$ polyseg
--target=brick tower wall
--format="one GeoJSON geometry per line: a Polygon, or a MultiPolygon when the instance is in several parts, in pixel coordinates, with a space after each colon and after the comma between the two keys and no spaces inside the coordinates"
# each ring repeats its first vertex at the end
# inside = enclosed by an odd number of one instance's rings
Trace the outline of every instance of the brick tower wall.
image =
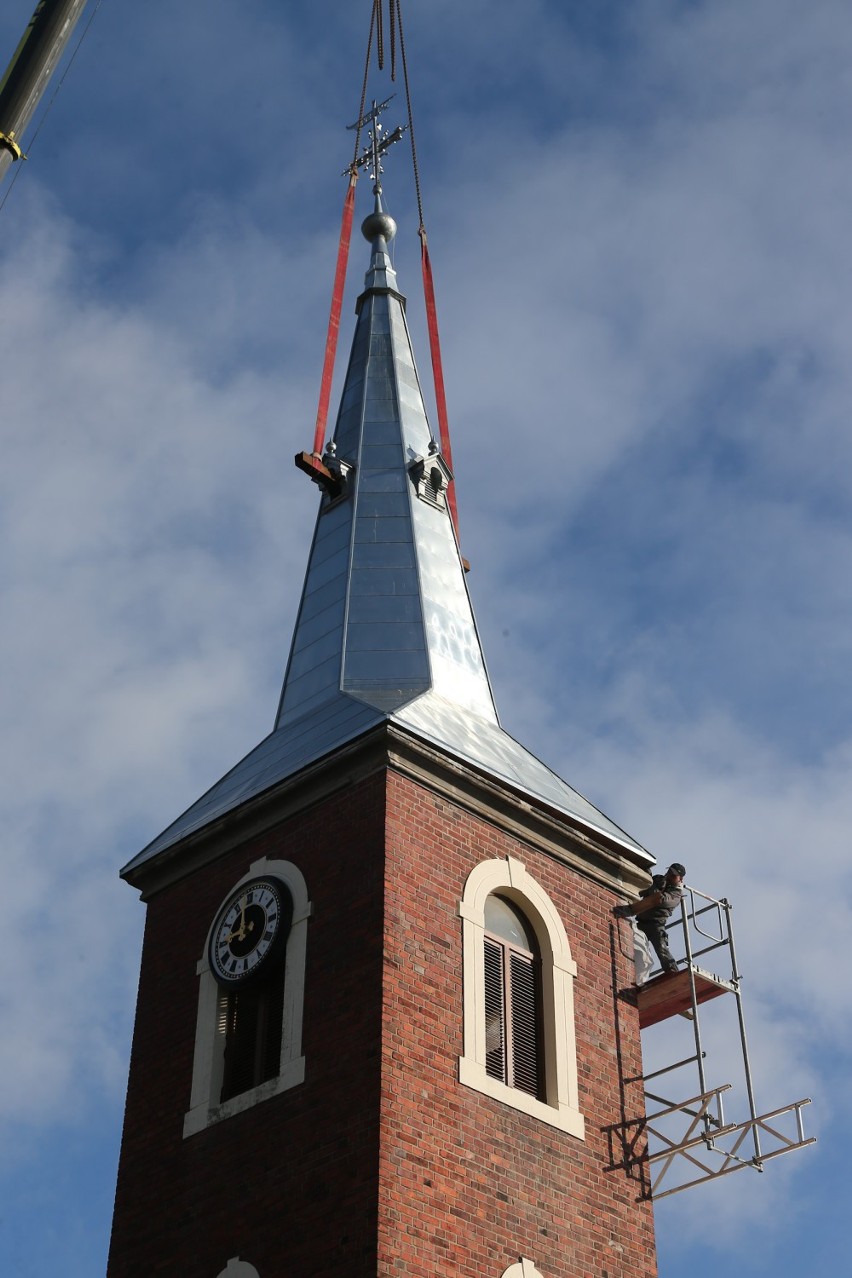
{"type": "Polygon", "coordinates": [[[641,1073],[636,1013],[613,996],[631,978],[623,956],[612,953],[608,894],[584,877],[392,770],[351,785],[151,896],[148,910],[108,1278],[155,1278],[180,1272],[216,1278],[232,1256],[251,1262],[262,1278],[427,1278],[497,1278],[521,1255],[530,1257],[545,1278],[652,1278],[656,1273],[651,1207],[637,1201],[638,1183],[610,1170],[607,1128],[623,1118],[618,1055],[626,1077],[641,1073]],[[483,860],[509,855],[523,862],[560,911],[578,967],[575,998],[580,1098],[587,1136],[582,1142],[458,1083],[458,1059],[462,1049],[462,952],[458,905],[468,873],[483,860]],[[196,968],[213,915],[236,881],[262,856],[292,860],[305,876],[313,909],[308,931],[303,1037],[306,1082],[184,1140],[183,1118],[189,1107],[198,995],[196,968]]]}
{"type": "Polygon", "coordinates": [[[384,1005],[379,1274],[423,1278],[445,1273],[465,1278],[497,1278],[522,1255],[531,1259],[545,1278],[653,1278],[657,1274],[652,1208],[638,1198],[639,1184],[619,1169],[607,1171],[612,1155],[607,1129],[625,1118],[621,1079],[642,1073],[637,1013],[614,994],[633,980],[632,966],[612,942],[612,895],[580,875],[404,777],[391,773],[388,780],[384,1005]],[[469,872],[483,860],[509,856],[520,860],[552,899],[562,917],[578,969],[574,995],[580,1106],[585,1118],[584,1142],[458,1083],[458,1059],[462,1052],[461,922],[457,908],[469,872]]]}
{"type": "Polygon", "coordinates": [[[264,1278],[332,1278],[375,1275],[381,1023],[382,915],[385,782],[380,773],[229,853],[153,896],[148,907],[108,1278],[150,1278],[180,1274],[216,1278],[232,1256],[251,1262],[264,1278]],[[305,875],[313,908],[308,934],[303,1049],[307,1064],[305,1083],[184,1140],[183,1117],[189,1106],[198,995],[196,968],[212,918],[230,889],[261,855],[293,861],[305,875]]]}

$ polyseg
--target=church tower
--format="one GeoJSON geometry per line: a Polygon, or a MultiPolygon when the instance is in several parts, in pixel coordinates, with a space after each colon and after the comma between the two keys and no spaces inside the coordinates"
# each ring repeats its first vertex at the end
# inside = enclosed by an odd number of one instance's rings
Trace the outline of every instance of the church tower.
{"type": "Polygon", "coordinates": [[[446,495],[451,473],[429,428],[389,245],[396,229],[378,190],[362,229],[371,251],[346,377],[277,718],[272,734],[122,870],[148,906],[109,1268],[110,1278],[184,1274],[207,1278],[437,1278],[654,1278],[656,1267],[651,1205],[623,1164],[618,1127],[642,1109],[638,1012],[619,993],[633,981],[631,959],[620,950],[611,907],[647,883],[648,853],[503,730],[496,712],[446,495]]]}

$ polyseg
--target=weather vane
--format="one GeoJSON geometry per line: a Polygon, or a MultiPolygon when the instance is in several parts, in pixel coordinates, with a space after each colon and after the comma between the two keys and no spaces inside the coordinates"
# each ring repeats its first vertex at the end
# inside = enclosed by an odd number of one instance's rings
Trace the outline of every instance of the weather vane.
{"type": "Polygon", "coordinates": [[[373,179],[376,190],[381,191],[380,175],[383,171],[381,159],[392,145],[401,140],[408,126],[399,124],[392,133],[385,133],[379,117],[395,95],[392,95],[379,104],[374,99],[370,111],[364,114],[361,119],[348,126],[348,130],[355,130],[359,133],[366,125],[371,124],[368,134],[370,141],[361,154],[350,167],[343,171],[344,176],[352,172],[353,168],[369,170],[369,176],[373,179]]]}

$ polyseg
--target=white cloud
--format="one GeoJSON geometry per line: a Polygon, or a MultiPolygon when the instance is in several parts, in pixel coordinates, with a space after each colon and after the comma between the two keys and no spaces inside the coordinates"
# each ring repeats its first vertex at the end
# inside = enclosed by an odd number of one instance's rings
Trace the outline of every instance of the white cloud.
{"type": "MultiPolygon", "coordinates": [[[[16,349],[16,374],[4,394],[3,450],[10,462],[0,478],[6,551],[0,566],[4,604],[0,633],[0,664],[5,671],[2,779],[5,891],[15,906],[6,920],[8,950],[15,968],[5,997],[16,1032],[5,1039],[3,1112],[17,1119],[50,1124],[105,1083],[121,1092],[132,976],[138,957],[139,907],[116,877],[118,866],[272,726],[277,682],[286,657],[287,613],[294,605],[291,581],[299,576],[312,517],[310,496],[286,504],[279,475],[292,450],[282,438],[275,448],[282,404],[304,410],[304,393],[295,376],[282,397],[280,381],[237,365],[224,375],[211,346],[210,368],[200,367],[191,341],[164,334],[168,296],[151,289],[145,304],[118,306],[98,294],[84,274],[85,238],[31,195],[26,234],[5,258],[0,319],[5,349],[16,349]]],[[[194,275],[203,283],[206,263],[200,251],[194,275]]]]}
{"type": "MultiPolygon", "coordinates": [[[[627,7],[440,3],[409,19],[420,149],[446,365],[464,547],[503,722],[663,859],[683,858],[697,886],[733,900],[760,1101],[774,1106],[810,1093],[823,1106],[849,1062],[848,995],[836,951],[848,931],[850,518],[848,217],[849,26],[842,3],[649,1],[627,7]],[[815,907],[806,945],[790,943],[815,907]]],[[[5,986],[4,1113],[37,1128],[72,1121],[104,1086],[116,1104],[122,1091],[142,910],[115,870],[270,728],[316,506],[312,488],[292,473],[292,453],[310,443],[339,214],[337,118],[354,117],[353,14],[341,14],[340,38],[281,22],[279,6],[223,7],[198,44],[200,5],[153,2],[132,10],[106,6],[86,47],[87,76],[65,89],[69,127],[48,131],[8,206],[0,279],[0,337],[4,351],[0,667],[4,671],[3,862],[15,980],[5,986]]],[[[805,1175],[792,1155],[761,1178],[746,1172],[678,1203],[678,1266],[691,1239],[731,1258],[753,1226],[756,1249],[781,1215],[789,1221],[805,1175]]],[[[387,170],[391,205],[402,225],[397,253],[424,381],[427,367],[411,206],[401,154],[387,170]]],[[[365,258],[356,233],[341,343],[343,360],[365,258]]]]}

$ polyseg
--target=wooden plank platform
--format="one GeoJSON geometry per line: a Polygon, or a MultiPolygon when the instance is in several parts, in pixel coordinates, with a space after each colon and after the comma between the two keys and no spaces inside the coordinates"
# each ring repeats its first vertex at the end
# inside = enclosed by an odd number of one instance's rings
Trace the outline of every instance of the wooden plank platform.
{"type": "Polygon", "coordinates": [[[337,496],[342,489],[342,480],[340,475],[334,473],[327,468],[319,457],[314,454],[303,451],[295,455],[295,465],[301,470],[308,474],[312,480],[329,493],[332,497],[337,496]]]}
{"type": "MultiPolygon", "coordinates": [[[[641,1030],[672,1016],[690,1010],[692,1005],[689,969],[683,969],[674,974],[665,973],[637,988],[636,995],[641,1030]]],[[[730,984],[702,970],[694,968],[696,1000],[699,1005],[731,990],[730,984]]]]}

